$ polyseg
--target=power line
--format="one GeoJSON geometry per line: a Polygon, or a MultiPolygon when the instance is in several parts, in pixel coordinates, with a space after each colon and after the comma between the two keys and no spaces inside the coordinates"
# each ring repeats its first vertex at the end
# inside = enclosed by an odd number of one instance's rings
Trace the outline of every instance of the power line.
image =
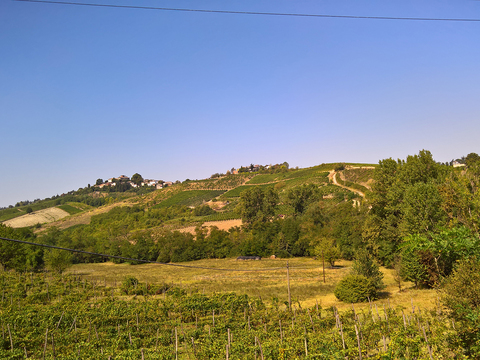
{"type": "Polygon", "coordinates": [[[155,264],[178,267],[200,269],[207,270],[222,271],[245,272],[255,272],[272,271],[285,270],[285,267],[270,268],[264,269],[248,269],[244,270],[240,269],[234,269],[214,268],[198,266],[169,263],[130,258],[121,256],[104,254],[74,249],[67,248],[51,245],[36,243],[20,240],[1,237],[0,236],[0,240],[4,240],[23,244],[37,246],[54,249],[79,253],[84,254],[117,259],[128,261],[132,261],[155,264]]]}
{"type": "Polygon", "coordinates": [[[480,19],[470,18],[439,18],[417,17],[398,17],[376,16],[335,15],[327,14],[286,13],[268,12],[239,11],[223,10],[198,9],[182,8],[153,7],[149,6],[123,5],[88,3],[80,3],[64,1],[36,0],[14,0],[24,2],[54,4],[98,7],[118,8],[152,10],[167,11],[194,12],[205,13],[228,14],[253,15],[278,16],[302,17],[325,18],[356,19],[383,20],[426,21],[468,22],[480,22],[480,19]]]}

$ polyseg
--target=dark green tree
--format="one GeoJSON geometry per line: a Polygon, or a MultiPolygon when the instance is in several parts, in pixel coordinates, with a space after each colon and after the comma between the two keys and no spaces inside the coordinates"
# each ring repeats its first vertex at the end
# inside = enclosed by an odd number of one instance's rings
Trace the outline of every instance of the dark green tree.
{"type": "Polygon", "coordinates": [[[454,338],[455,345],[459,345],[466,351],[467,358],[476,359],[480,359],[480,334],[479,330],[480,326],[480,259],[476,257],[470,257],[472,258],[460,260],[453,274],[445,281],[443,289],[441,289],[443,303],[449,310],[449,315],[458,322],[455,326],[457,334],[454,338]]]}
{"type": "MultiPolygon", "coordinates": [[[[452,272],[458,260],[477,256],[480,257],[480,238],[470,230],[464,227],[457,227],[459,228],[448,229],[428,237],[424,235],[413,235],[406,237],[402,245],[403,253],[413,254],[417,257],[410,256],[404,260],[415,262],[415,258],[422,266],[425,272],[425,277],[422,282],[427,286],[432,287],[439,284],[443,278],[448,277],[452,272]]],[[[422,268],[415,268],[413,263],[412,266],[414,270],[412,277],[417,277],[421,279],[422,268]]]]}
{"type": "Polygon", "coordinates": [[[136,173],[132,176],[131,181],[138,186],[142,185],[141,184],[144,180],[142,176],[138,173],[136,173]]]}
{"type": "Polygon", "coordinates": [[[293,207],[295,215],[299,215],[303,214],[307,207],[314,202],[319,199],[319,194],[318,187],[312,184],[307,185],[302,185],[298,187],[294,187],[287,192],[287,203],[293,207]]]}
{"type": "Polygon", "coordinates": [[[480,157],[478,154],[474,153],[470,153],[466,156],[465,160],[465,164],[470,168],[476,166],[478,166],[480,163],[480,157]]]}
{"type": "Polygon", "coordinates": [[[60,273],[60,274],[68,268],[72,263],[73,257],[71,253],[67,251],[55,249],[50,249],[44,252],[44,258],[45,266],[50,270],[60,273]]]}
{"type": "Polygon", "coordinates": [[[275,214],[275,208],[278,202],[278,193],[273,188],[269,187],[263,189],[257,186],[244,191],[241,193],[238,207],[243,221],[247,224],[251,224],[255,221],[265,222],[273,218],[275,214]]]}
{"type": "Polygon", "coordinates": [[[438,224],[443,225],[446,219],[445,213],[442,208],[442,199],[437,185],[430,181],[426,183],[422,182],[418,182],[406,188],[402,209],[403,217],[400,225],[400,229],[403,234],[428,234],[436,231],[438,224]]]}
{"type": "Polygon", "coordinates": [[[375,170],[372,191],[368,194],[367,199],[371,208],[367,216],[364,227],[363,237],[368,249],[385,265],[392,265],[394,256],[398,249],[404,236],[421,228],[424,233],[444,225],[445,217],[441,209],[441,199],[437,186],[443,182],[451,168],[436,163],[429,151],[421,150],[418,155],[408,156],[406,161],[400,160],[386,159],[379,162],[379,166],[375,170]]]}
{"type": "MultiPolygon", "coordinates": [[[[34,269],[41,264],[41,260],[34,261],[35,259],[36,249],[34,249],[30,246],[5,240],[0,240],[0,265],[6,270],[15,269],[13,270],[22,271],[34,269]],[[29,258],[30,260],[30,267],[29,264],[29,258]]],[[[31,230],[27,229],[14,229],[0,223],[0,237],[9,238],[9,239],[30,241],[34,240],[35,236],[31,230]]]]}
{"type": "Polygon", "coordinates": [[[103,179],[100,178],[96,180],[96,185],[100,185],[103,184],[103,179]]]}
{"type": "Polygon", "coordinates": [[[419,253],[406,249],[401,254],[399,257],[400,259],[399,264],[399,275],[403,280],[413,282],[416,289],[420,285],[425,285],[428,278],[426,268],[422,261],[419,253]]]}

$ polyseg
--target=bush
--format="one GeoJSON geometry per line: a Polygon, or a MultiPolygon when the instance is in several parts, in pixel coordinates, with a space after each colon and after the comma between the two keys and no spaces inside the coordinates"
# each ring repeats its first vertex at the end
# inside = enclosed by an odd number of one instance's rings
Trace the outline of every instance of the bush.
{"type": "Polygon", "coordinates": [[[337,165],[336,163],[334,170],[337,171],[343,171],[345,168],[345,163],[338,163],[337,165]]]}
{"type": "Polygon", "coordinates": [[[210,206],[206,205],[196,206],[193,212],[194,215],[197,216],[205,216],[210,215],[215,213],[215,212],[210,206]]]}
{"type": "Polygon", "coordinates": [[[139,283],[138,279],[132,276],[127,276],[122,283],[121,288],[121,292],[124,294],[128,295],[136,293],[137,288],[139,284],[139,283]]]}
{"type": "MultiPolygon", "coordinates": [[[[425,264],[421,261],[425,258],[425,254],[420,254],[419,252],[409,251],[408,249],[401,252],[400,263],[400,275],[403,280],[412,282],[415,284],[415,288],[418,288],[418,286],[426,286],[429,284],[427,271],[425,264]]],[[[434,285],[432,283],[430,286],[434,285]]]]}
{"type": "Polygon", "coordinates": [[[459,323],[456,327],[458,332],[458,336],[455,340],[460,344],[453,344],[462,346],[465,350],[467,355],[474,359],[480,359],[480,333],[478,330],[480,327],[480,260],[476,258],[461,260],[451,276],[445,280],[443,289],[441,290],[443,303],[450,311],[449,315],[459,323]]]}
{"type": "Polygon", "coordinates": [[[377,298],[377,290],[372,280],[362,275],[358,275],[350,274],[343,278],[336,287],[334,291],[335,296],[342,302],[351,303],[363,302],[377,298]]]}
{"type": "Polygon", "coordinates": [[[365,250],[362,249],[357,252],[352,268],[352,274],[357,275],[361,275],[371,280],[377,290],[380,290],[384,288],[383,279],[384,275],[380,270],[379,266],[373,257],[365,250]]]}

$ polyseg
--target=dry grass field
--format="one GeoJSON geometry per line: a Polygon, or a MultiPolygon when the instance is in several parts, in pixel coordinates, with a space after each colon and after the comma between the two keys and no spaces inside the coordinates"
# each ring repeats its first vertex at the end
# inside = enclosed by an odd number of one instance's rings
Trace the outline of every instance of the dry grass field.
{"type": "Polygon", "coordinates": [[[66,217],[69,216],[69,213],[59,208],[53,207],[45,209],[36,211],[29,214],[25,215],[9,220],[5,221],[4,224],[13,228],[19,228],[24,227],[33,226],[39,223],[41,224],[54,222],[66,217]]]}
{"type": "MultiPolygon", "coordinates": [[[[242,224],[242,220],[240,219],[232,219],[234,220],[213,221],[205,222],[202,226],[202,227],[210,229],[210,227],[214,226],[218,228],[219,230],[223,230],[227,231],[232,228],[238,226],[239,228],[242,224]]],[[[190,233],[194,235],[195,235],[195,226],[189,226],[191,227],[187,227],[179,229],[177,230],[184,233],[190,233]]]]}
{"type": "MultiPolygon", "coordinates": [[[[203,260],[180,264],[185,265],[209,268],[210,269],[187,268],[153,264],[135,265],[106,263],[96,264],[78,264],[71,267],[68,272],[82,275],[87,279],[95,280],[102,284],[106,282],[108,286],[119,286],[126,276],[134,276],[142,282],[153,284],[172,283],[185,289],[189,292],[200,292],[208,294],[217,292],[233,292],[261,298],[269,303],[276,297],[282,305],[288,299],[287,292],[287,275],[285,259],[263,259],[259,261],[238,261],[234,259],[221,259],[217,260],[203,260]],[[231,271],[233,270],[256,270],[254,271],[231,271]],[[281,268],[276,270],[267,270],[273,268],[281,268]]],[[[325,283],[323,283],[322,266],[321,261],[305,258],[289,259],[292,303],[296,306],[313,306],[318,302],[324,308],[335,305],[339,310],[351,309],[351,304],[346,304],[337,300],[333,293],[335,286],[350,270],[351,262],[347,261],[339,261],[336,267],[332,269],[327,267],[325,271],[325,283]]],[[[432,309],[436,307],[437,295],[436,290],[414,290],[411,283],[403,283],[401,293],[393,278],[393,270],[382,268],[386,288],[380,299],[375,302],[383,305],[389,302],[392,307],[399,306],[410,309],[412,305],[424,309],[432,309]]],[[[356,308],[368,307],[368,304],[356,304],[356,308]]]]}

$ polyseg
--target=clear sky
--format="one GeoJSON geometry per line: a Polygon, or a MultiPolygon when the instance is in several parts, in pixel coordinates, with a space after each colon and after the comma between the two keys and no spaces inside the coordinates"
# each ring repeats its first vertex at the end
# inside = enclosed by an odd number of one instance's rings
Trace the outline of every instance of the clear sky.
{"type": "MultiPolygon", "coordinates": [[[[373,163],[385,158],[404,158],[423,149],[430,150],[437,161],[448,161],[480,150],[480,22],[417,21],[270,16],[167,11],[46,4],[0,0],[0,127],[2,136],[0,159],[0,207],[23,200],[48,197],[95,183],[96,179],[138,173],[147,178],[170,180],[199,179],[243,165],[287,162],[292,166],[306,167],[337,161],[373,163]]],[[[241,11],[371,16],[441,18],[480,18],[480,1],[472,0],[86,0],[77,2],[241,11]]]]}

